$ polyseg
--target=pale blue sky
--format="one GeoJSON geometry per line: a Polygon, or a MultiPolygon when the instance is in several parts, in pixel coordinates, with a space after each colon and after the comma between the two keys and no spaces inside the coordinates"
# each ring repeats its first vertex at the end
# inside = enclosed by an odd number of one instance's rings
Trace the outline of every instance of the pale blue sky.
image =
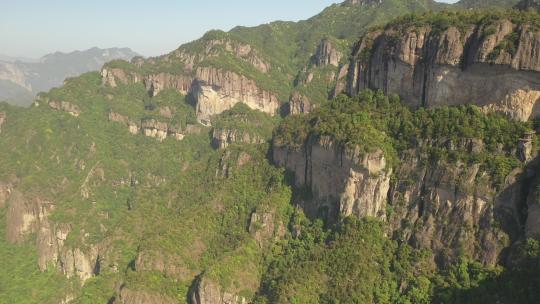
{"type": "Polygon", "coordinates": [[[276,20],[300,20],[308,18],[316,14],[326,7],[342,0],[234,0],[230,1],[216,0],[0,0],[0,54],[18,57],[27,57],[36,58],[50,52],[81,50],[96,46],[103,48],[110,47],[129,47],[145,56],[163,54],[176,48],[181,44],[197,38],[210,29],[219,29],[228,30],[237,25],[251,26],[276,20]]]}

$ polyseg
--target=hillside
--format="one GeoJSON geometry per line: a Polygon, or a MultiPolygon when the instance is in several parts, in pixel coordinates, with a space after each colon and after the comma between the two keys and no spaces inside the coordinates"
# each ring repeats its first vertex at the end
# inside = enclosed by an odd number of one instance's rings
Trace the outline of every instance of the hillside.
{"type": "Polygon", "coordinates": [[[105,49],[93,48],[83,51],[76,51],[69,53],[64,53],[58,52],[46,55],[35,61],[28,61],[14,60],[6,58],[8,60],[0,60],[0,100],[6,100],[14,104],[27,106],[32,103],[34,96],[38,93],[61,85],[66,78],[78,76],[86,72],[99,70],[103,64],[109,61],[117,59],[129,60],[138,55],[131,50],[126,48],[115,48],[105,49]]]}
{"type": "Polygon", "coordinates": [[[398,0],[368,1],[349,0],[325,9],[321,14],[301,22],[277,22],[250,28],[238,27],[228,32],[214,31],[161,57],[107,62],[102,69],[65,80],[62,86],[39,94],[28,109],[0,102],[0,303],[226,304],[279,303],[534,303],[540,301],[540,176],[538,102],[540,13],[533,11],[464,11],[438,3],[398,0]]]}

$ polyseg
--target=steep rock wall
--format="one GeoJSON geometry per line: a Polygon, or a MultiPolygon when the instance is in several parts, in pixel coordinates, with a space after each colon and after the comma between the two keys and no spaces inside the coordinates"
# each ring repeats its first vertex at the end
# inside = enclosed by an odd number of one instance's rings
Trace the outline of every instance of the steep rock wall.
{"type": "Polygon", "coordinates": [[[69,248],[63,245],[70,231],[70,227],[66,225],[58,225],[50,221],[48,217],[55,207],[53,203],[37,198],[33,198],[25,197],[19,190],[13,189],[7,201],[6,228],[6,239],[12,243],[21,243],[28,239],[29,236],[35,234],[36,238],[35,240],[38,253],[38,259],[37,263],[41,271],[44,271],[50,267],[54,267],[68,278],[77,277],[82,284],[91,277],[99,273],[100,256],[98,246],[88,246],[84,251],[79,248],[69,248]]]}
{"type": "Polygon", "coordinates": [[[209,122],[212,115],[219,114],[226,110],[231,109],[236,103],[240,102],[244,103],[253,109],[258,110],[273,115],[277,112],[280,104],[276,96],[271,92],[260,89],[254,81],[232,72],[224,71],[213,68],[198,68],[196,78],[196,84],[193,89],[193,95],[196,100],[196,110],[199,121],[203,122],[209,122]]]}
{"type": "Polygon", "coordinates": [[[402,29],[394,28],[369,33],[360,42],[354,52],[349,71],[347,90],[349,94],[354,95],[364,88],[381,89],[388,93],[398,93],[411,107],[454,105],[474,103],[487,111],[498,112],[518,120],[527,120],[540,114],[540,31],[526,24],[516,25],[507,20],[500,20],[494,24],[469,28],[463,31],[453,26],[441,32],[426,27],[402,29]],[[509,49],[508,45],[515,46],[515,53],[509,49]]]}
{"type": "Polygon", "coordinates": [[[151,74],[147,76],[142,80],[137,77],[127,77],[125,72],[121,72],[116,69],[103,69],[102,74],[103,84],[115,87],[117,81],[133,83],[143,81],[147,90],[149,95],[153,97],[158,95],[162,91],[166,89],[173,89],[183,94],[190,94],[194,99],[196,106],[196,112],[199,122],[208,125],[211,123],[211,117],[224,111],[230,109],[236,104],[240,102],[244,103],[253,109],[262,111],[271,115],[275,115],[280,106],[278,99],[273,93],[259,88],[254,81],[236,73],[210,67],[201,67],[196,70],[194,74],[175,74],[165,73],[151,74]]]}
{"type": "Polygon", "coordinates": [[[7,116],[5,112],[0,112],[0,134],[2,131],[2,125],[5,123],[7,116]]]}
{"type": "Polygon", "coordinates": [[[249,302],[245,298],[234,294],[223,291],[221,287],[217,284],[203,277],[197,281],[193,292],[190,299],[190,304],[246,304],[249,302]]]}
{"type": "Polygon", "coordinates": [[[212,133],[212,146],[217,149],[225,149],[230,145],[235,143],[254,144],[263,143],[266,141],[255,134],[251,134],[247,132],[243,132],[238,130],[222,129],[217,129],[215,128],[212,133]]]}
{"type": "MultiPolygon", "coordinates": [[[[398,166],[390,171],[381,152],[376,152],[361,156],[355,149],[343,147],[326,137],[317,138],[312,137],[298,147],[282,145],[274,139],[273,152],[274,162],[294,173],[296,189],[308,189],[312,196],[298,202],[307,214],[328,216],[330,220],[336,220],[341,216],[355,215],[359,217],[369,216],[384,219],[389,223],[389,233],[394,238],[411,244],[416,247],[431,249],[438,265],[447,265],[464,253],[488,265],[494,265],[505,260],[505,248],[523,236],[522,204],[527,198],[524,189],[529,178],[523,169],[516,169],[508,175],[500,189],[494,186],[490,176],[477,165],[470,165],[457,162],[433,161],[419,149],[412,149],[403,153],[398,166]],[[392,170],[394,175],[390,178],[392,170]]],[[[477,151],[482,149],[483,143],[476,141],[454,144],[477,151]]],[[[531,233],[538,228],[538,215],[530,212],[528,221],[531,233]]],[[[421,145],[438,145],[442,143],[426,142],[421,145]]],[[[527,197],[538,198],[531,194],[527,197]]]]}
{"type": "Polygon", "coordinates": [[[313,215],[323,212],[328,214],[329,218],[335,218],[339,215],[345,216],[354,215],[361,217],[371,216],[384,219],[386,215],[385,209],[387,196],[390,185],[390,172],[386,166],[386,161],[381,151],[377,151],[366,155],[361,155],[358,149],[345,147],[325,136],[319,138],[311,137],[305,145],[297,149],[282,145],[274,140],[273,153],[273,159],[276,164],[286,168],[295,173],[295,185],[299,188],[306,188],[313,194],[312,202],[305,202],[303,207],[308,213],[313,215]]]}

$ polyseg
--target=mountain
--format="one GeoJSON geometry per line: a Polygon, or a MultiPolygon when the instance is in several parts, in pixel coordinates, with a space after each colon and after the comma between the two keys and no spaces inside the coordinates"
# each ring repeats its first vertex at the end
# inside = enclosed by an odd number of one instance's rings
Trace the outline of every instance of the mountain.
{"type": "Polygon", "coordinates": [[[129,60],[138,55],[127,48],[116,48],[106,49],[92,48],[85,51],[76,51],[69,53],[64,53],[58,52],[46,55],[36,61],[34,61],[7,57],[0,60],[0,100],[8,100],[19,105],[28,105],[32,102],[33,96],[42,91],[46,91],[54,87],[61,85],[66,78],[70,77],[74,77],[89,71],[99,70],[103,64],[109,61],[117,59],[129,60]]]}
{"type": "Polygon", "coordinates": [[[351,0],[330,6],[317,16],[301,22],[276,22],[251,28],[238,27],[228,32],[214,31],[161,57],[108,62],[100,70],[67,79],[61,86],[39,94],[29,109],[0,102],[0,303],[180,303],[203,304],[278,303],[537,303],[540,298],[540,178],[539,137],[540,13],[533,10],[467,10],[431,2],[396,0],[368,1],[351,0]]]}

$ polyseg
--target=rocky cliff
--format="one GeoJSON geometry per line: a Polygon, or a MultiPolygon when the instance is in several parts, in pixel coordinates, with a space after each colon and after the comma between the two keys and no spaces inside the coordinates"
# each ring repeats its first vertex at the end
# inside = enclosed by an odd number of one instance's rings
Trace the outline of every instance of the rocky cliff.
{"type": "Polygon", "coordinates": [[[2,125],[5,123],[6,119],[7,116],[5,112],[0,112],[0,134],[2,130],[2,125]]]}
{"type": "Polygon", "coordinates": [[[256,144],[263,143],[266,141],[262,138],[261,138],[255,134],[251,134],[248,132],[244,132],[237,130],[223,129],[219,129],[215,128],[212,132],[212,144],[214,148],[219,149],[223,149],[227,148],[230,144],[256,144]]]}
{"type": "Polygon", "coordinates": [[[104,85],[116,87],[118,81],[125,84],[143,81],[150,96],[155,97],[162,91],[166,89],[173,89],[183,94],[190,94],[194,99],[196,107],[196,112],[199,122],[207,125],[211,124],[211,117],[232,108],[239,102],[246,104],[251,108],[272,115],[276,114],[280,104],[276,96],[270,92],[259,88],[255,82],[242,75],[210,67],[199,67],[193,75],[189,74],[180,75],[167,73],[151,74],[141,79],[136,73],[129,76],[121,69],[109,68],[105,67],[101,72],[104,85]]]}
{"type": "Polygon", "coordinates": [[[319,45],[315,54],[314,59],[316,65],[321,66],[332,65],[336,67],[338,66],[341,59],[342,55],[332,44],[328,39],[323,39],[319,45]]]}
{"type": "Polygon", "coordinates": [[[295,173],[295,186],[299,188],[306,188],[312,193],[313,197],[311,201],[302,203],[304,208],[308,214],[315,215],[323,213],[330,218],[353,215],[360,217],[377,217],[382,219],[386,217],[385,207],[390,183],[391,169],[386,167],[386,161],[381,151],[362,155],[356,147],[346,147],[328,137],[311,137],[306,144],[298,148],[283,145],[279,142],[274,141],[273,152],[273,158],[277,165],[282,166],[295,173]]]}
{"type": "MultiPolygon", "coordinates": [[[[326,137],[316,138],[312,137],[301,147],[286,146],[274,141],[273,156],[275,163],[293,172],[295,177],[295,186],[299,189],[307,189],[312,196],[299,202],[305,211],[313,216],[322,215],[334,220],[339,216],[377,217],[387,221],[395,238],[406,241],[418,248],[428,248],[434,252],[436,261],[441,265],[447,265],[464,252],[487,265],[494,265],[505,259],[504,250],[520,237],[523,221],[519,219],[523,202],[528,199],[531,207],[529,217],[529,230],[531,235],[538,232],[538,211],[536,207],[537,193],[528,194],[523,191],[531,175],[524,170],[513,171],[507,176],[502,190],[492,187],[490,176],[480,170],[480,166],[443,162],[431,163],[427,156],[414,149],[402,154],[398,168],[388,168],[383,155],[379,151],[361,156],[354,148],[347,148],[326,137]]],[[[471,144],[461,143],[466,146],[471,144]]]]}
{"type": "Polygon", "coordinates": [[[35,237],[38,254],[38,259],[37,264],[40,270],[44,271],[51,267],[55,268],[68,278],[75,277],[83,284],[86,280],[99,273],[100,265],[100,258],[97,246],[86,246],[84,250],[77,248],[66,247],[64,243],[67,239],[70,229],[69,225],[59,225],[50,221],[48,217],[55,208],[55,204],[37,197],[26,197],[10,185],[3,187],[0,199],[4,200],[7,207],[6,221],[6,239],[12,243],[21,243],[27,240],[31,237],[35,237]]]}
{"type": "Polygon", "coordinates": [[[191,296],[190,301],[191,304],[247,304],[248,300],[243,297],[223,291],[221,287],[217,284],[203,277],[196,283],[195,288],[191,296]]]}
{"type": "Polygon", "coordinates": [[[500,19],[479,25],[451,26],[442,29],[428,24],[418,26],[406,22],[394,24],[383,31],[375,31],[368,34],[359,42],[354,52],[349,71],[347,91],[353,96],[364,88],[381,89],[388,93],[397,93],[412,107],[426,106],[433,107],[446,105],[475,104],[488,111],[501,113],[518,120],[528,120],[540,114],[540,31],[534,26],[526,22],[514,23],[506,19],[500,19]]]}
{"type": "Polygon", "coordinates": [[[187,124],[184,128],[178,125],[160,121],[155,119],[143,119],[137,122],[124,115],[110,111],[108,116],[109,121],[122,123],[127,127],[130,133],[135,135],[139,133],[139,132],[148,137],[152,137],[162,141],[169,137],[173,138],[179,141],[183,140],[186,135],[193,134],[199,134],[201,131],[201,127],[197,125],[187,124]]]}

